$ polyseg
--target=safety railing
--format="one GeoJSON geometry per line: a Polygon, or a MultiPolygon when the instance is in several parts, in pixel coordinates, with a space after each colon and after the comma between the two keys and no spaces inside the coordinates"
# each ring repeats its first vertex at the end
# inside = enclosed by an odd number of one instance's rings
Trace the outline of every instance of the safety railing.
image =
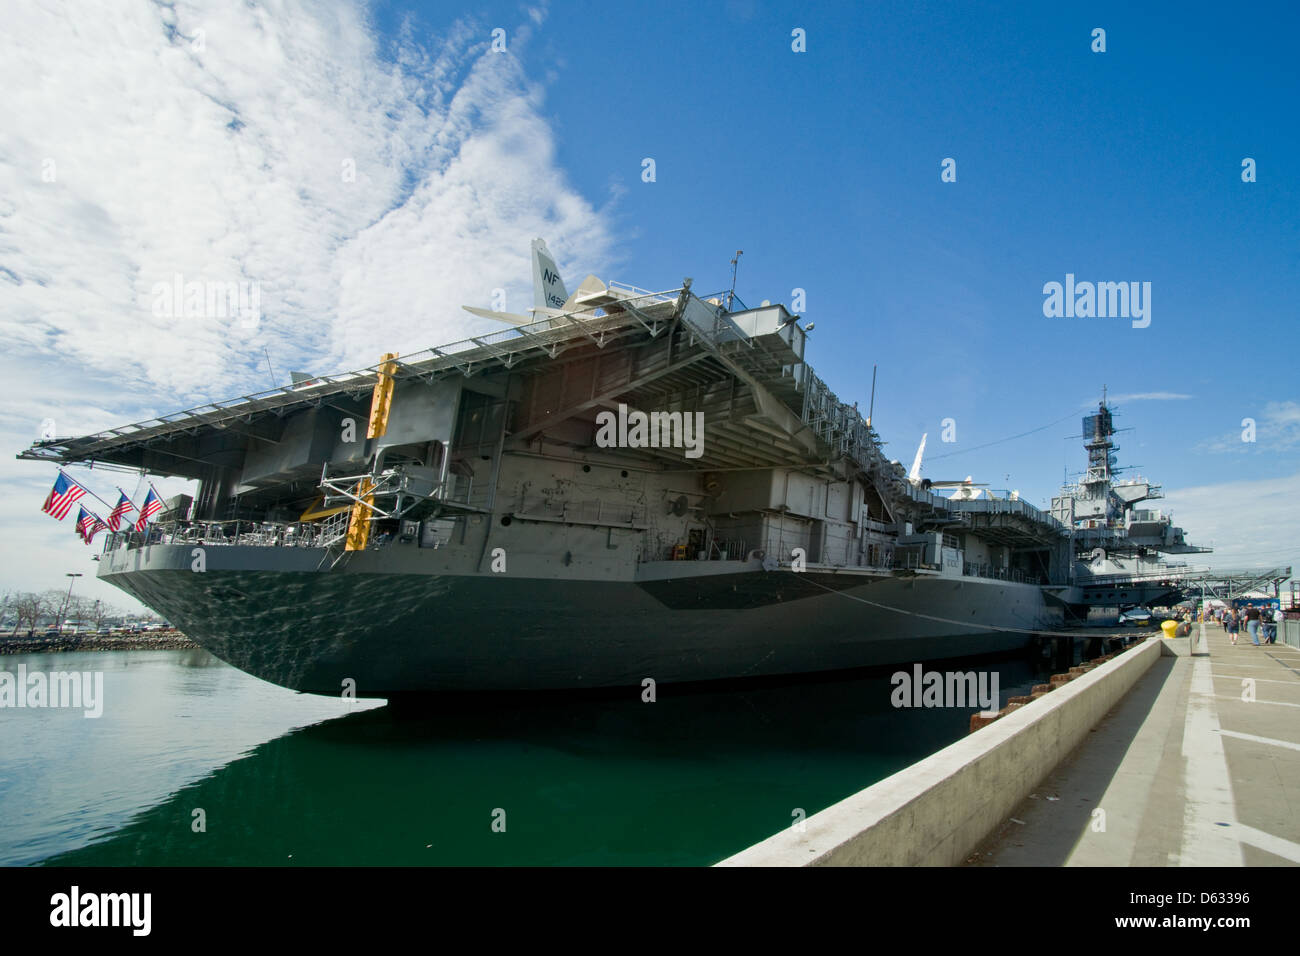
{"type": "MultiPolygon", "coordinates": [[[[680,290],[653,293],[637,290],[633,297],[618,300],[619,311],[596,316],[595,309],[580,309],[556,318],[544,318],[529,324],[494,331],[403,356],[395,361],[394,379],[428,378],[453,368],[469,374],[489,364],[501,363],[509,367],[526,356],[540,352],[555,352],[573,338],[599,338],[629,324],[645,324],[646,309],[661,311],[664,304],[675,301],[680,290]]],[[[76,460],[85,460],[104,448],[162,436],[206,425],[218,425],[310,400],[318,405],[333,394],[348,392],[361,394],[371,389],[384,362],[363,369],[336,375],[317,375],[309,382],[281,386],[227,400],[217,401],[76,439],[76,460]]],[[[69,439],[38,441],[19,457],[61,459],[71,447],[69,439]]]]}
{"type": "Polygon", "coordinates": [[[1043,584],[1049,583],[1043,576],[1031,573],[1015,568],[1005,568],[982,563],[974,563],[966,562],[963,567],[963,575],[973,577],[1014,582],[1018,583],[1043,584]]]}
{"type": "Polygon", "coordinates": [[[1083,570],[1076,573],[1075,583],[1081,587],[1090,588],[1107,587],[1132,583],[1159,583],[1167,581],[1181,581],[1202,576],[1210,569],[1178,565],[1169,565],[1152,571],[1126,573],[1122,572],[1099,575],[1092,575],[1083,570]]]}
{"type": "MultiPolygon", "coordinates": [[[[323,520],[310,522],[279,522],[240,520],[224,521],[180,521],[152,525],[142,532],[129,531],[109,532],[105,540],[104,552],[162,544],[167,545],[323,548],[336,543],[345,537],[349,515],[345,512],[323,520]]],[[[377,548],[388,542],[381,537],[374,537],[367,547],[377,548]]]]}
{"type": "Polygon", "coordinates": [[[893,553],[892,568],[899,570],[916,570],[924,568],[936,568],[936,565],[924,561],[924,548],[901,547],[893,553]]]}
{"type": "Polygon", "coordinates": [[[949,499],[945,506],[950,510],[960,512],[1021,515],[1029,518],[1033,521],[1062,531],[1066,530],[1065,526],[1056,518],[1027,502],[1019,499],[999,498],[981,498],[968,500],[956,499],[949,499]]]}

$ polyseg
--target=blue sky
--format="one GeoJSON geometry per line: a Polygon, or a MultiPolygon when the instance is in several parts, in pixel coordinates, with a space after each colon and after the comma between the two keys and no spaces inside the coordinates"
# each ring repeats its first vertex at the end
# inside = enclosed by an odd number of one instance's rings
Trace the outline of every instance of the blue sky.
{"type": "Polygon", "coordinates": [[[653,288],[675,286],[688,273],[706,288],[726,287],[729,253],[744,247],[738,287],[745,300],[788,300],[795,286],[807,290],[813,365],[843,398],[868,402],[871,364],[880,364],[875,420],[896,455],[908,462],[922,431],[931,434],[929,475],[1009,483],[1040,503],[1054,492],[1065,467],[1082,467],[1077,417],[1024,439],[966,453],[962,451],[1063,418],[1108,387],[1112,396],[1167,394],[1186,398],[1120,400],[1122,461],[1175,488],[1253,478],[1295,479],[1298,468],[1297,374],[1276,356],[1299,343],[1300,203],[1287,161],[1296,154],[1296,74],[1288,45],[1299,22],[1294,7],[1258,8],[1236,19],[1207,7],[1134,10],[1131,5],[953,4],[774,5],[733,3],[701,13],[692,5],[623,7],[616,13],[582,5],[554,7],[546,37],[624,36],[628,68],[617,57],[582,57],[566,41],[539,43],[524,56],[560,66],[546,108],[561,135],[560,160],[582,192],[595,197],[612,181],[625,189],[617,211],[631,281],[653,288]],[[1095,281],[1151,281],[1152,323],[1142,330],[1121,319],[1045,319],[1041,286],[1068,273],[1095,281]],[[945,416],[957,421],[957,444],[935,445],[945,416]],[[1261,424],[1255,445],[1238,440],[1246,416],[1261,424]],[[640,182],[641,157],[655,157],[657,182],[640,182]],[[791,52],[790,29],[807,30],[807,53],[791,52]],[[940,162],[957,160],[957,183],[940,183],[940,162]],[[1256,159],[1258,182],[1241,182],[1241,161],[1256,159]],[[1106,53],[1091,51],[1093,27],[1106,29],[1106,53]]]}
{"type": "MultiPolygon", "coordinates": [[[[925,475],[1006,484],[1041,505],[1083,461],[1078,419],[1106,385],[1118,399],[1120,462],[1159,482],[1192,541],[1215,544],[1218,564],[1300,563],[1290,530],[1300,524],[1300,396],[1295,369],[1300,259],[1294,42],[1300,19],[1293,4],[1262,4],[1232,12],[1206,5],[883,3],[786,5],[740,1],[716,4],[313,3],[252,6],[135,3],[77,25],[35,3],[0,38],[0,71],[13,95],[0,109],[0,267],[1,325],[9,340],[0,433],[16,452],[47,415],[75,435],[266,386],[265,348],[277,369],[339,370],[478,332],[458,304],[488,305],[494,287],[525,296],[527,240],[544,234],[572,289],[588,271],[648,288],[725,289],[734,250],[743,249],[737,293],[751,304],[805,290],[811,365],[843,399],[866,405],[878,363],[875,422],[893,455],[909,463],[922,433],[930,433],[925,475]],[[155,322],[141,306],[153,281],[177,273],[262,282],[265,319],[255,332],[155,322]],[[1151,282],[1151,325],[1134,329],[1126,318],[1045,318],[1043,284],[1076,280],[1151,282]],[[357,182],[339,185],[339,160],[355,160],[357,182]],[[942,419],[956,420],[957,443],[939,442],[942,419]],[[941,161],[955,159],[957,182],[940,182],[941,161]],[[1257,182],[1242,183],[1242,158],[1256,160],[1257,182]],[[1243,418],[1256,420],[1257,441],[1241,442],[1243,418]],[[489,50],[495,27],[506,31],[506,53],[489,50]],[[55,183],[38,175],[50,157],[61,171],[55,183]],[[793,29],[805,30],[807,52],[791,51],[793,29]],[[1106,30],[1106,52],[1091,51],[1096,27],[1106,30]],[[655,160],[655,182],[641,181],[644,158],[655,160]]],[[[34,587],[87,559],[80,543],[36,510],[53,471],[13,461],[0,472],[27,496],[6,515],[28,543],[25,559],[1,567],[11,586],[34,587]]]]}

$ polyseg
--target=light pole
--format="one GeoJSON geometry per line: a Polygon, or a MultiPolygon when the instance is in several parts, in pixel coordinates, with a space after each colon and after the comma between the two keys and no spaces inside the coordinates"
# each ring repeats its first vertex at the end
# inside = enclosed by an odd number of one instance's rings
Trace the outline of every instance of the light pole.
{"type": "Polygon", "coordinates": [[[75,583],[75,578],[83,575],[80,573],[70,572],[65,574],[71,579],[63,608],[60,613],[59,628],[59,632],[61,635],[66,624],[66,613],[69,607],[72,590],[75,583]]]}
{"type": "Polygon", "coordinates": [[[1208,653],[1208,641],[1206,633],[1206,629],[1205,620],[1207,608],[1205,593],[1205,580],[1203,577],[1200,583],[1201,596],[1200,609],[1200,627],[1199,632],[1201,653],[1208,653]]]}

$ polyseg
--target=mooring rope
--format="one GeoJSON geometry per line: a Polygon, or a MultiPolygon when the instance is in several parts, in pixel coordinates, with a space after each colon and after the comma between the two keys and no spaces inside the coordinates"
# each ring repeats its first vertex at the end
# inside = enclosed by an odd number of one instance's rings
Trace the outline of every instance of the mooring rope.
{"type": "MultiPolygon", "coordinates": [[[[891,612],[938,622],[994,632],[1010,632],[1044,636],[1083,637],[1088,635],[1072,632],[1018,628],[1010,626],[994,626],[971,623],[889,606],[851,595],[839,590],[825,586],[810,578],[804,577],[806,582],[829,592],[851,600],[891,612]]],[[[791,569],[789,572],[803,576],[807,572],[796,572],[791,569]]]]}

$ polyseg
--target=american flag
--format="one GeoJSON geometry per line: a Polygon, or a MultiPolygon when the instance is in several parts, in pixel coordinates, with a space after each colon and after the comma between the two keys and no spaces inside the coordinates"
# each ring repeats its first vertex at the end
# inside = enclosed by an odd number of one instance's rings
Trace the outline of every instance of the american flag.
{"type": "Polygon", "coordinates": [[[85,495],[86,490],[70,479],[60,471],[53,487],[43,506],[42,510],[60,520],[66,517],[73,503],[85,495]]]}
{"type": "Polygon", "coordinates": [[[143,531],[151,518],[163,510],[163,502],[150,485],[150,489],[135,525],[135,531],[143,531]]]}
{"type": "Polygon", "coordinates": [[[100,530],[106,529],[108,525],[92,512],[88,512],[81,506],[77,523],[77,533],[87,545],[91,544],[96,533],[100,530]]]}
{"type": "Polygon", "coordinates": [[[136,510],[134,506],[124,492],[120,492],[121,497],[118,503],[109,514],[107,521],[107,526],[111,531],[116,532],[119,530],[122,517],[130,511],[136,510]]]}

